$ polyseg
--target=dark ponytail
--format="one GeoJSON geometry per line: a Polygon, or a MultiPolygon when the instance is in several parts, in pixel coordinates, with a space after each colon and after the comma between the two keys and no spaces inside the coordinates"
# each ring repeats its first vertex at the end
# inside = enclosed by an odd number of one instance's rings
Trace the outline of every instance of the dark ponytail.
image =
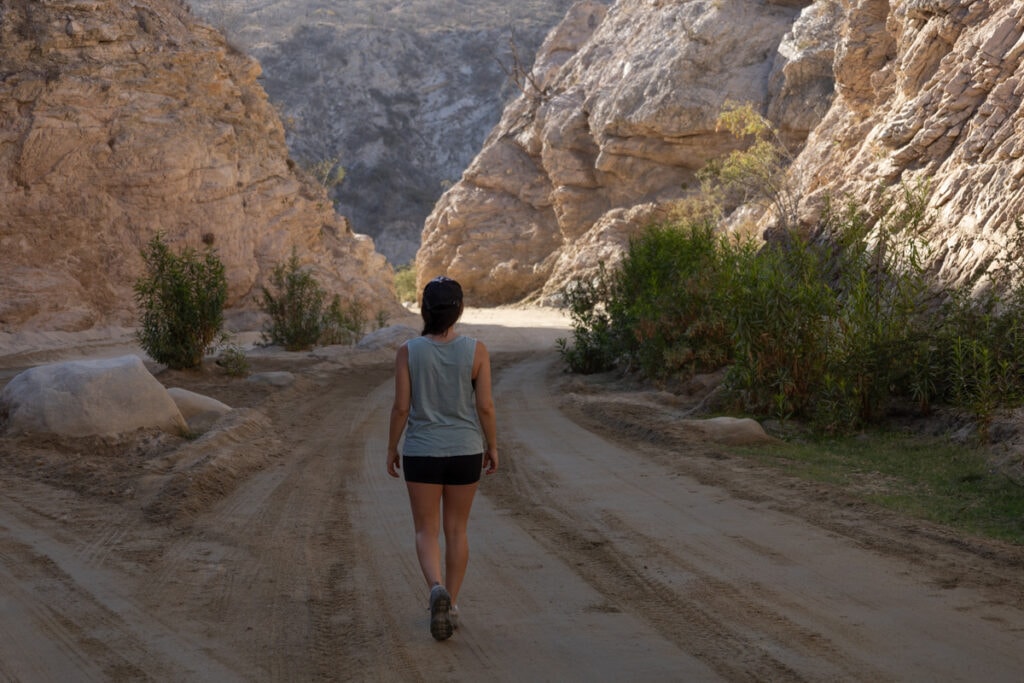
{"type": "Polygon", "coordinates": [[[457,307],[450,307],[438,309],[428,309],[425,307],[421,307],[421,313],[424,323],[422,335],[434,334],[435,335],[441,335],[458,321],[463,311],[463,307],[460,303],[457,307]]]}

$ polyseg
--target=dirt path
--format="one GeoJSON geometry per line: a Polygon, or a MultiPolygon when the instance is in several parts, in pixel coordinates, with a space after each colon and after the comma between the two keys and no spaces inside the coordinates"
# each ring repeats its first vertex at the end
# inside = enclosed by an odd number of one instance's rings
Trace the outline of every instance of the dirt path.
{"type": "Polygon", "coordinates": [[[403,485],[383,472],[387,419],[392,389],[389,353],[370,354],[358,363],[319,358],[264,362],[264,369],[290,369],[300,377],[288,390],[259,390],[215,377],[177,380],[241,407],[231,428],[185,444],[154,441],[127,458],[123,443],[71,444],[0,440],[0,681],[314,681],[318,680],[585,681],[607,680],[772,681],[870,680],[1021,681],[1024,659],[1024,570],[1018,550],[958,542],[850,510],[832,515],[821,497],[747,470],[714,448],[604,433],[612,420],[567,403],[554,373],[553,330],[499,329],[489,319],[464,331],[494,340],[503,470],[483,483],[471,523],[472,558],[461,601],[462,625],[450,642],[434,643],[427,630],[426,593],[412,547],[412,526],[403,485]],[[77,457],[76,468],[57,467],[55,460],[77,457]]]}

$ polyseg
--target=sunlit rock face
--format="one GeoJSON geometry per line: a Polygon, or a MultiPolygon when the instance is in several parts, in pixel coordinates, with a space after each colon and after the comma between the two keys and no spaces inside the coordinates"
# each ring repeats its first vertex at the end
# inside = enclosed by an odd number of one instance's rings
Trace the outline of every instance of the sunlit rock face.
{"type": "Polygon", "coordinates": [[[461,281],[475,301],[497,305],[535,296],[554,303],[566,280],[602,261],[613,264],[637,228],[663,215],[665,206],[692,191],[696,172],[711,158],[735,148],[736,140],[716,129],[716,119],[727,101],[747,102],[771,116],[787,139],[799,145],[826,112],[832,95],[832,61],[839,8],[826,3],[620,0],[609,7],[597,2],[577,2],[541,48],[524,95],[511,104],[462,179],[443,196],[426,222],[417,261],[421,281],[443,272],[461,281]]]}
{"type": "Polygon", "coordinates": [[[949,283],[985,282],[989,276],[1024,257],[1021,235],[1013,223],[1024,211],[1024,112],[1021,105],[1024,94],[1024,4],[1014,1],[920,0],[896,3],[879,0],[842,3],[847,14],[835,61],[836,97],[828,113],[811,135],[792,172],[806,225],[814,224],[828,198],[848,200],[879,213],[887,198],[899,197],[905,188],[921,197],[931,221],[925,235],[931,249],[928,259],[940,280],[949,283]]]}

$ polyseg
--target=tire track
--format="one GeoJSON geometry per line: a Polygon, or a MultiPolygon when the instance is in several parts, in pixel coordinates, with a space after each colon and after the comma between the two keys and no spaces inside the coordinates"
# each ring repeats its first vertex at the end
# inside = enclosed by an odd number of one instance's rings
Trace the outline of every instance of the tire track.
{"type": "Polygon", "coordinates": [[[506,479],[486,491],[497,507],[516,518],[533,537],[603,595],[608,607],[645,619],[662,636],[706,663],[725,680],[903,680],[924,671],[944,680],[973,680],[981,661],[992,680],[1014,680],[1022,660],[1010,633],[992,626],[1013,613],[1000,607],[985,615],[973,595],[960,599],[914,581],[912,565],[866,552],[757,500],[736,500],[724,492],[677,475],[637,449],[619,447],[569,422],[546,390],[551,358],[530,361],[508,369],[497,384],[499,414],[505,425],[506,479]],[[964,602],[980,614],[965,615],[964,602]]]}

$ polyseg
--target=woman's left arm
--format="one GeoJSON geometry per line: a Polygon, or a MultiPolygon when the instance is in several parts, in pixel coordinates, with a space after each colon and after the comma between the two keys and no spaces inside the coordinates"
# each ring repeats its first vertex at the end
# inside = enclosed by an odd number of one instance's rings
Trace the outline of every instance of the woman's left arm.
{"type": "Polygon", "coordinates": [[[399,349],[396,355],[395,368],[395,395],[390,417],[387,457],[387,471],[393,477],[399,477],[398,470],[401,466],[398,444],[406,425],[411,405],[411,382],[409,370],[408,347],[403,344],[399,349]]]}

